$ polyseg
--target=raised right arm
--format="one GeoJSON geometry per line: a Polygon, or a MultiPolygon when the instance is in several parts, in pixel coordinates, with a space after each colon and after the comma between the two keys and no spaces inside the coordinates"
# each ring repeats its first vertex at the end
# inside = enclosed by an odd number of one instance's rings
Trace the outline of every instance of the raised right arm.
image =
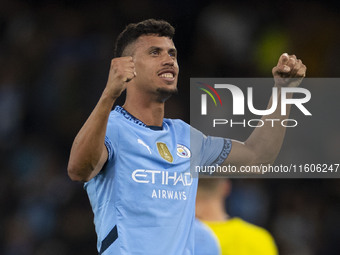
{"type": "Polygon", "coordinates": [[[87,120],[78,133],[73,142],[68,163],[68,174],[71,179],[75,181],[88,181],[98,174],[107,160],[108,158],[108,152],[104,143],[106,131],[109,115],[115,101],[125,89],[128,82],[136,76],[134,65],[132,57],[121,57],[112,60],[107,84],[97,104],[87,120]]]}

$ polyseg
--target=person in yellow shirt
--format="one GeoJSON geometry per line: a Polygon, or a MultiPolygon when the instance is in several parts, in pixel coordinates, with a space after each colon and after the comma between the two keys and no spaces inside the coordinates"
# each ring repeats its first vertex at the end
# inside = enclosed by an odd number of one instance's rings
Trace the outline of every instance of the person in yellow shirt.
{"type": "MultiPolygon", "coordinates": [[[[225,201],[230,193],[231,188],[231,184],[228,179],[220,178],[201,178],[199,182],[196,203],[196,217],[212,229],[219,241],[221,249],[222,255],[277,255],[278,251],[274,240],[270,233],[265,229],[245,221],[240,218],[230,218],[227,213],[225,207],[225,201]]],[[[200,243],[196,243],[197,249],[199,249],[200,243]]]]}

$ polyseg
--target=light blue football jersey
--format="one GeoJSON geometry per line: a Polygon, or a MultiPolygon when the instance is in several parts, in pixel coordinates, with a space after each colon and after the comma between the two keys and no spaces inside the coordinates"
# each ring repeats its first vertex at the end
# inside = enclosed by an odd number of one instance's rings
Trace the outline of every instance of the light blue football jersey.
{"type": "Polygon", "coordinates": [[[221,255],[221,248],[217,237],[211,229],[199,220],[197,219],[196,218],[194,223],[195,229],[195,250],[194,255],[221,255]]]}
{"type": "Polygon", "coordinates": [[[194,231],[195,201],[197,189],[198,178],[194,177],[190,171],[190,165],[205,165],[216,164],[226,158],[231,148],[231,140],[213,137],[207,137],[181,120],[164,119],[162,128],[149,127],[131,115],[118,105],[110,114],[106,133],[105,144],[109,153],[108,160],[99,174],[84,185],[89,197],[94,215],[94,222],[98,240],[97,247],[99,254],[110,255],[130,254],[143,255],[194,255],[194,231]]]}

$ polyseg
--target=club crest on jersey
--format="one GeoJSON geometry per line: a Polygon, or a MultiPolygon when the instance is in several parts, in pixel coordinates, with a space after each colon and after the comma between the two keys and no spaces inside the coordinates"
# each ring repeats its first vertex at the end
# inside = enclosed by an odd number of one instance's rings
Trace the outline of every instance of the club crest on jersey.
{"type": "Polygon", "coordinates": [[[180,144],[177,144],[177,155],[182,158],[189,158],[191,157],[191,153],[189,149],[185,146],[180,144]]]}
{"type": "Polygon", "coordinates": [[[166,144],[162,142],[157,142],[157,148],[159,153],[162,158],[171,163],[173,162],[173,157],[170,152],[166,144]]]}

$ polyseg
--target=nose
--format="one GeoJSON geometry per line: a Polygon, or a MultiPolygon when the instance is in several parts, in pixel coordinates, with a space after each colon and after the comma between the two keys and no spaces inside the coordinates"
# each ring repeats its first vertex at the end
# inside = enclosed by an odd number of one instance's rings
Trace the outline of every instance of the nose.
{"type": "Polygon", "coordinates": [[[165,54],[165,57],[163,58],[162,65],[164,66],[168,65],[169,66],[174,66],[175,64],[175,59],[171,56],[169,54],[165,54]]]}

